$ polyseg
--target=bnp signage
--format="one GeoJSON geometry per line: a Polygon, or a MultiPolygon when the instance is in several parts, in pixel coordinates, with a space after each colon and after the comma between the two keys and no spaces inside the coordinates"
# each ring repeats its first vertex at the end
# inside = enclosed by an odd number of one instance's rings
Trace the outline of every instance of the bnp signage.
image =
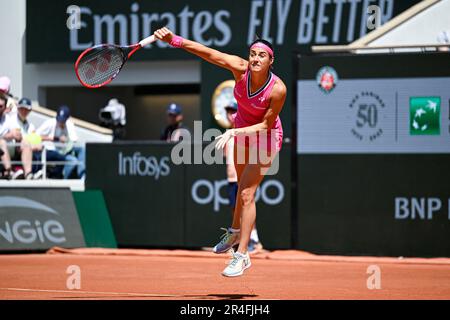
{"type": "Polygon", "coordinates": [[[410,97],[410,135],[440,135],[440,114],[441,97],[410,97]]]}

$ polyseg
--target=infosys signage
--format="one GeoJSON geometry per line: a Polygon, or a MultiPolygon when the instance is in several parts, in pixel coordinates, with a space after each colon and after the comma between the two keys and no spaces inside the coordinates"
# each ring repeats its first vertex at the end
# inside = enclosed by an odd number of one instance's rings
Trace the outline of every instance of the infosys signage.
{"type": "MultiPolygon", "coordinates": [[[[86,189],[102,190],[106,201],[118,244],[124,247],[201,247],[213,245],[220,227],[229,223],[231,209],[227,195],[226,164],[206,164],[205,159],[196,164],[182,163],[175,165],[172,156],[175,145],[164,142],[124,142],[115,144],[87,143],[86,161],[88,176],[86,182],[86,189]]],[[[280,171],[274,176],[266,176],[256,194],[258,210],[258,230],[267,248],[286,248],[290,246],[290,208],[291,200],[289,183],[290,179],[290,145],[285,144],[280,154],[280,171]]],[[[197,150],[201,156],[208,149],[206,144],[197,150]]],[[[192,144],[193,159],[199,144],[192,144]]]]}
{"type": "Polygon", "coordinates": [[[16,189],[0,189],[0,250],[43,250],[48,249],[54,246],[71,247],[85,247],[85,242],[70,189],[16,189]]]}

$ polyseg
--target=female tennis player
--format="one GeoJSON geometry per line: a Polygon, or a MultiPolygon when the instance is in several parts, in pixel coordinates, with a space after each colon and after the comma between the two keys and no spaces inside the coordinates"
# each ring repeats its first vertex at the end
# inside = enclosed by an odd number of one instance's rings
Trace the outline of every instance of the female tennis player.
{"type": "Polygon", "coordinates": [[[223,253],[238,245],[237,250],[233,252],[233,256],[222,274],[229,277],[239,276],[252,265],[247,250],[250,235],[256,220],[255,193],[265,174],[268,170],[274,158],[281,148],[283,132],[279,114],[284,104],[286,96],[286,87],[282,80],[272,73],[271,69],[274,62],[274,54],[272,45],[263,39],[255,40],[250,46],[248,60],[232,55],[226,54],[193,41],[186,39],[174,34],[166,27],[153,32],[156,38],[169,44],[174,47],[183,49],[213,64],[231,71],[236,82],[234,95],[238,103],[238,109],[235,121],[235,128],[228,130],[223,134],[216,138],[216,149],[224,148],[230,139],[235,139],[234,161],[238,178],[238,194],[231,228],[227,229],[221,240],[214,248],[214,253],[223,253]],[[261,149],[267,154],[270,161],[259,159],[261,149]],[[256,151],[258,158],[253,157],[256,151]]]}

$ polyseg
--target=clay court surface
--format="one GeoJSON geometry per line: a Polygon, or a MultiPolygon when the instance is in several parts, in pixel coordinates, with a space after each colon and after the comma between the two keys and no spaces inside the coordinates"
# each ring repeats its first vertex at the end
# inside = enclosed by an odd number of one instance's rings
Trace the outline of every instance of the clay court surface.
{"type": "Polygon", "coordinates": [[[81,249],[69,250],[55,249],[43,254],[0,255],[0,299],[51,299],[68,300],[91,299],[237,299],[424,299],[450,299],[450,259],[411,259],[360,257],[320,256],[298,251],[279,251],[260,253],[252,256],[252,267],[246,271],[242,277],[226,278],[220,275],[229,256],[202,251],[169,250],[81,249]],[[65,284],[69,275],[65,272],[70,265],[78,265],[81,271],[81,290],[69,290],[65,284]],[[381,269],[381,289],[368,290],[367,285],[367,268],[373,264],[381,269]]]}

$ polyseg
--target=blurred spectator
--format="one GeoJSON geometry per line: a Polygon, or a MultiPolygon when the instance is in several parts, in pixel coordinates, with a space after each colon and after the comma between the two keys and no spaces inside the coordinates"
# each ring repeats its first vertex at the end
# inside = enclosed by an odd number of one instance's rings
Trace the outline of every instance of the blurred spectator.
{"type": "Polygon", "coordinates": [[[3,90],[0,93],[0,156],[2,164],[1,173],[1,179],[11,179],[11,163],[8,150],[6,141],[4,137],[9,131],[9,118],[5,112],[8,98],[3,90]]]}
{"type": "MultiPolygon", "coordinates": [[[[0,109],[0,136],[1,140],[0,143],[2,151],[2,161],[4,168],[4,172],[2,176],[5,179],[32,179],[33,177],[32,170],[32,150],[31,145],[23,138],[34,130],[33,126],[29,124],[25,117],[29,114],[27,102],[24,106],[25,110],[20,109],[20,113],[17,115],[6,115],[5,113],[6,107],[4,98],[0,100],[1,105],[0,109]],[[20,159],[22,161],[23,169],[18,169],[16,172],[12,173],[11,159],[15,161],[20,159]],[[11,145],[11,143],[20,143],[20,145],[11,145]]],[[[27,101],[29,103],[29,107],[31,110],[31,101],[27,101]]],[[[2,96],[5,97],[5,96],[2,92],[2,96]]]]}
{"type": "Polygon", "coordinates": [[[30,179],[34,178],[32,171],[32,158],[33,150],[37,151],[41,149],[40,143],[34,144],[30,137],[35,132],[35,128],[33,124],[29,122],[27,118],[32,109],[32,103],[30,99],[26,98],[22,98],[18,104],[17,114],[10,114],[10,132],[13,132],[13,142],[21,144],[17,146],[9,148],[11,157],[13,161],[21,160],[22,162],[23,169],[18,169],[12,176],[13,179],[22,179],[20,178],[30,179]]]}
{"type": "Polygon", "coordinates": [[[188,129],[183,126],[182,122],[183,118],[182,109],[178,104],[172,103],[167,107],[167,122],[168,124],[162,132],[160,136],[160,140],[163,140],[169,142],[177,142],[181,140],[181,134],[180,129],[188,129]]]}
{"type": "Polygon", "coordinates": [[[101,109],[100,108],[99,117],[102,126],[109,128],[113,130],[113,134],[114,140],[119,139],[124,139],[126,134],[125,130],[126,120],[126,110],[124,105],[120,103],[117,99],[112,99],[108,101],[108,105],[101,109]]]}
{"type": "Polygon", "coordinates": [[[49,172],[49,176],[58,178],[62,176],[67,180],[71,175],[73,170],[77,166],[78,177],[84,179],[85,171],[85,147],[75,147],[74,145],[78,140],[74,123],[69,119],[70,115],[70,110],[68,106],[63,105],[58,108],[56,118],[50,119],[46,121],[37,129],[37,133],[41,136],[43,143],[46,148],[46,157],[47,161],[69,161],[73,163],[64,164],[64,167],[57,165],[53,171],[49,172]],[[80,161],[81,163],[77,165],[74,161],[80,161]]]}
{"type": "Polygon", "coordinates": [[[5,76],[1,76],[3,77],[0,77],[0,93],[3,93],[4,95],[8,95],[10,90],[10,86],[11,82],[9,78],[5,76]]]}
{"type": "Polygon", "coordinates": [[[441,32],[440,32],[437,38],[438,43],[441,44],[445,44],[448,46],[444,47],[439,47],[438,51],[449,51],[450,49],[450,31],[443,31],[441,32]]]}
{"type": "Polygon", "coordinates": [[[5,113],[9,113],[9,112],[13,113],[17,113],[17,102],[15,98],[12,95],[10,91],[11,82],[9,78],[5,76],[1,76],[3,77],[0,77],[0,93],[2,93],[6,95],[7,99],[7,103],[5,113]]]}

